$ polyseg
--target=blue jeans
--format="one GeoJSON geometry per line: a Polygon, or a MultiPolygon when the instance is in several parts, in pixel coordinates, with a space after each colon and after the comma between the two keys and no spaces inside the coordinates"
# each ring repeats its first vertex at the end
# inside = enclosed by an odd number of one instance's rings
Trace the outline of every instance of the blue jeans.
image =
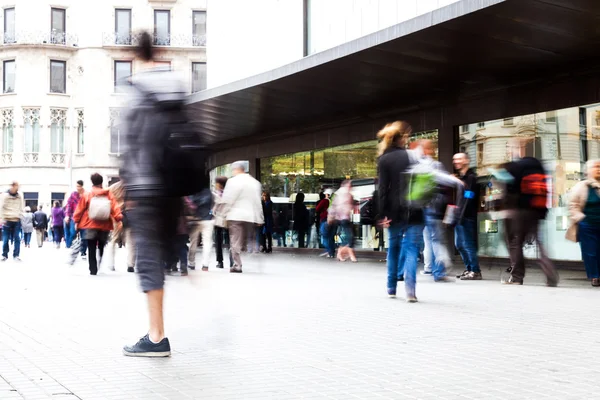
{"type": "Polygon", "coordinates": [[[580,244],[582,256],[588,279],[600,278],[600,227],[596,225],[591,225],[585,222],[585,220],[579,223],[578,234],[578,239],[580,244]]]}
{"type": "Polygon", "coordinates": [[[443,224],[443,221],[430,215],[425,215],[427,229],[425,231],[430,242],[430,250],[432,254],[431,263],[431,271],[435,281],[445,277],[452,267],[452,263],[448,247],[447,233],[443,224]]]}
{"type": "Polygon", "coordinates": [[[477,220],[469,219],[464,218],[460,224],[455,227],[455,245],[461,256],[467,270],[477,273],[481,273],[478,258],[476,239],[477,237],[477,220]]]}
{"type": "Polygon", "coordinates": [[[27,247],[29,245],[31,240],[32,232],[27,232],[29,233],[23,233],[24,239],[24,243],[27,247]]]}
{"type": "Polygon", "coordinates": [[[333,246],[332,247],[333,243],[330,237],[330,232],[329,224],[326,222],[328,221],[324,221],[320,223],[320,232],[322,243],[328,254],[332,257],[335,255],[335,250],[333,246]]]}
{"type": "Polygon", "coordinates": [[[14,259],[15,258],[19,257],[20,253],[21,237],[20,238],[21,229],[21,225],[20,221],[5,221],[3,227],[2,231],[3,245],[2,257],[8,258],[9,248],[9,242],[12,240],[14,244],[13,255],[14,259]]]}
{"type": "Polygon", "coordinates": [[[71,248],[72,242],[76,234],[74,221],[71,218],[68,223],[66,222],[65,221],[64,227],[64,231],[65,243],[67,248],[71,248]]]}
{"type": "Polygon", "coordinates": [[[387,284],[388,291],[395,293],[397,286],[398,271],[404,267],[405,286],[407,295],[415,295],[416,281],[416,275],[419,249],[422,243],[423,233],[423,225],[394,224],[389,227],[389,240],[387,258],[387,267],[388,271],[387,284]],[[401,256],[404,251],[404,257],[401,256]]]}

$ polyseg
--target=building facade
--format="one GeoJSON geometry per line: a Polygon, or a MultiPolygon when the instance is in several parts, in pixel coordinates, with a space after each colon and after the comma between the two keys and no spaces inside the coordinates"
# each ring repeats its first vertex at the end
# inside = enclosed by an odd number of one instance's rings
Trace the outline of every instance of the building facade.
{"type": "Polygon", "coordinates": [[[15,180],[19,181],[28,205],[47,204],[55,200],[63,200],[79,178],[89,185],[89,176],[95,172],[102,174],[106,183],[118,179],[119,158],[121,151],[119,116],[126,103],[126,95],[118,83],[145,67],[133,59],[138,31],[145,30],[154,35],[154,43],[159,49],[155,66],[181,71],[191,93],[206,89],[206,1],[176,0],[113,0],[100,2],[68,0],[53,2],[38,0],[0,0],[2,32],[0,36],[0,63],[2,82],[0,97],[0,126],[2,130],[0,148],[0,188],[15,180]]]}

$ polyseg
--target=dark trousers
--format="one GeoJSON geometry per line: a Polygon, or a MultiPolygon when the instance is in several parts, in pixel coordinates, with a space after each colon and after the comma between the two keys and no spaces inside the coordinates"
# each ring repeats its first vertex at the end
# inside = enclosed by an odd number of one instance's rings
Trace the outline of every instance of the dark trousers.
{"type": "Polygon", "coordinates": [[[538,244],[540,256],[539,261],[542,270],[547,278],[547,282],[553,284],[558,282],[558,274],[554,265],[548,257],[546,252],[542,244],[539,239],[539,225],[542,219],[538,211],[532,210],[512,210],[510,216],[506,220],[506,237],[512,270],[511,274],[514,281],[522,282],[525,276],[525,261],[523,253],[523,246],[526,240],[531,238],[538,244]]]}
{"type": "Polygon", "coordinates": [[[306,230],[297,230],[298,246],[298,248],[304,248],[305,246],[305,240],[306,230]]]}
{"type": "Polygon", "coordinates": [[[137,273],[142,291],[158,290],[164,288],[164,266],[169,257],[172,240],[176,234],[182,203],[180,198],[154,198],[138,200],[135,208],[128,211],[128,216],[137,253],[136,262],[137,273]]]}
{"type": "MultiPolygon", "coordinates": [[[[215,239],[216,259],[217,263],[223,263],[223,251],[224,243],[227,237],[228,237],[228,233],[227,229],[220,227],[215,227],[215,239]]],[[[230,267],[233,266],[233,261],[231,251],[230,254],[230,267]]]]}
{"type": "Polygon", "coordinates": [[[261,232],[260,237],[261,235],[261,244],[263,248],[264,251],[268,253],[272,252],[272,233],[270,232],[261,232]]]}
{"type": "Polygon", "coordinates": [[[104,248],[106,244],[106,240],[100,240],[98,237],[93,239],[87,239],[88,256],[90,273],[93,275],[96,275],[98,271],[97,248],[100,256],[100,260],[102,259],[104,252],[104,248]]]}
{"type": "Polygon", "coordinates": [[[61,224],[60,226],[54,226],[53,229],[53,239],[56,244],[60,244],[64,235],[64,228],[61,224]]]}
{"type": "Polygon", "coordinates": [[[188,270],[187,264],[188,254],[188,246],[187,248],[188,235],[182,234],[177,234],[173,239],[171,252],[170,257],[167,264],[167,268],[170,269],[176,268],[178,262],[180,263],[180,272],[187,272],[188,270]]]}
{"type": "Polygon", "coordinates": [[[582,256],[588,279],[600,278],[600,227],[594,224],[589,224],[584,221],[579,223],[578,232],[578,239],[580,244],[582,256]]]}

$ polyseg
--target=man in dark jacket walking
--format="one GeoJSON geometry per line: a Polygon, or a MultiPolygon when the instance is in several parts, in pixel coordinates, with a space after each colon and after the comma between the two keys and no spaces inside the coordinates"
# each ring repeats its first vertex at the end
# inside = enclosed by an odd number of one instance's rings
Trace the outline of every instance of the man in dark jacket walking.
{"type": "Polygon", "coordinates": [[[33,216],[33,222],[34,228],[36,232],[36,238],[39,249],[42,247],[45,239],[45,233],[48,227],[48,218],[47,214],[42,210],[43,206],[39,204],[38,209],[33,216]]]}
{"type": "Polygon", "coordinates": [[[523,254],[523,247],[525,240],[529,237],[533,238],[540,251],[540,266],[546,277],[548,286],[557,286],[559,277],[554,265],[548,256],[540,240],[539,233],[539,227],[547,213],[547,205],[549,196],[547,186],[549,179],[541,162],[535,158],[525,156],[526,141],[520,138],[516,138],[509,141],[509,147],[514,161],[506,164],[506,170],[515,179],[507,184],[506,205],[507,212],[506,227],[506,236],[511,264],[511,276],[504,284],[511,284],[522,285],[525,274],[525,262],[523,254]]]}
{"type": "Polygon", "coordinates": [[[458,174],[459,179],[463,182],[464,188],[462,198],[459,202],[459,215],[461,216],[455,228],[455,245],[462,258],[466,268],[462,274],[457,276],[458,279],[465,280],[481,280],[482,278],[478,257],[477,242],[477,225],[478,197],[477,176],[473,169],[470,168],[470,157],[465,153],[458,153],[453,156],[453,164],[458,174]]]}
{"type": "Polygon", "coordinates": [[[405,201],[408,187],[406,173],[411,164],[415,162],[404,148],[412,129],[408,123],[401,121],[397,121],[386,126],[377,134],[380,140],[378,165],[379,185],[379,214],[382,219],[381,224],[389,229],[387,264],[388,273],[387,282],[387,292],[390,297],[396,297],[398,271],[401,266],[401,255],[404,251],[405,259],[404,263],[405,277],[406,300],[411,303],[417,302],[416,291],[416,274],[419,249],[423,236],[423,213],[421,209],[410,209],[405,201]]]}
{"type": "MultiPolygon", "coordinates": [[[[147,294],[150,325],[148,333],[132,346],[125,346],[123,350],[125,355],[143,357],[165,357],[171,354],[170,342],[165,335],[163,313],[164,283],[164,264],[171,259],[172,240],[176,235],[182,204],[181,198],[171,197],[167,194],[168,177],[163,173],[161,162],[164,152],[164,140],[163,131],[168,113],[177,106],[181,107],[185,100],[186,90],[177,77],[169,71],[143,71],[132,78],[132,87],[135,97],[127,114],[125,136],[125,148],[120,175],[124,183],[126,194],[126,206],[137,253],[136,265],[142,291],[147,294]]],[[[139,39],[138,57],[150,67],[153,58],[152,37],[144,31],[139,39]]]]}

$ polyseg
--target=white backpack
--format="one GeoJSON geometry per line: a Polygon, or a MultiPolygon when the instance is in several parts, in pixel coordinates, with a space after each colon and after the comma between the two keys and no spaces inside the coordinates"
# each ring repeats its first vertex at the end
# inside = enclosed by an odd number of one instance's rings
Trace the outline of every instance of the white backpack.
{"type": "Polygon", "coordinates": [[[110,200],[107,196],[101,195],[91,197],[88,209],[88,215],[91,220],[98,221],[106,221],[110,219],[111,211],[111,204],[110,200]]]}

